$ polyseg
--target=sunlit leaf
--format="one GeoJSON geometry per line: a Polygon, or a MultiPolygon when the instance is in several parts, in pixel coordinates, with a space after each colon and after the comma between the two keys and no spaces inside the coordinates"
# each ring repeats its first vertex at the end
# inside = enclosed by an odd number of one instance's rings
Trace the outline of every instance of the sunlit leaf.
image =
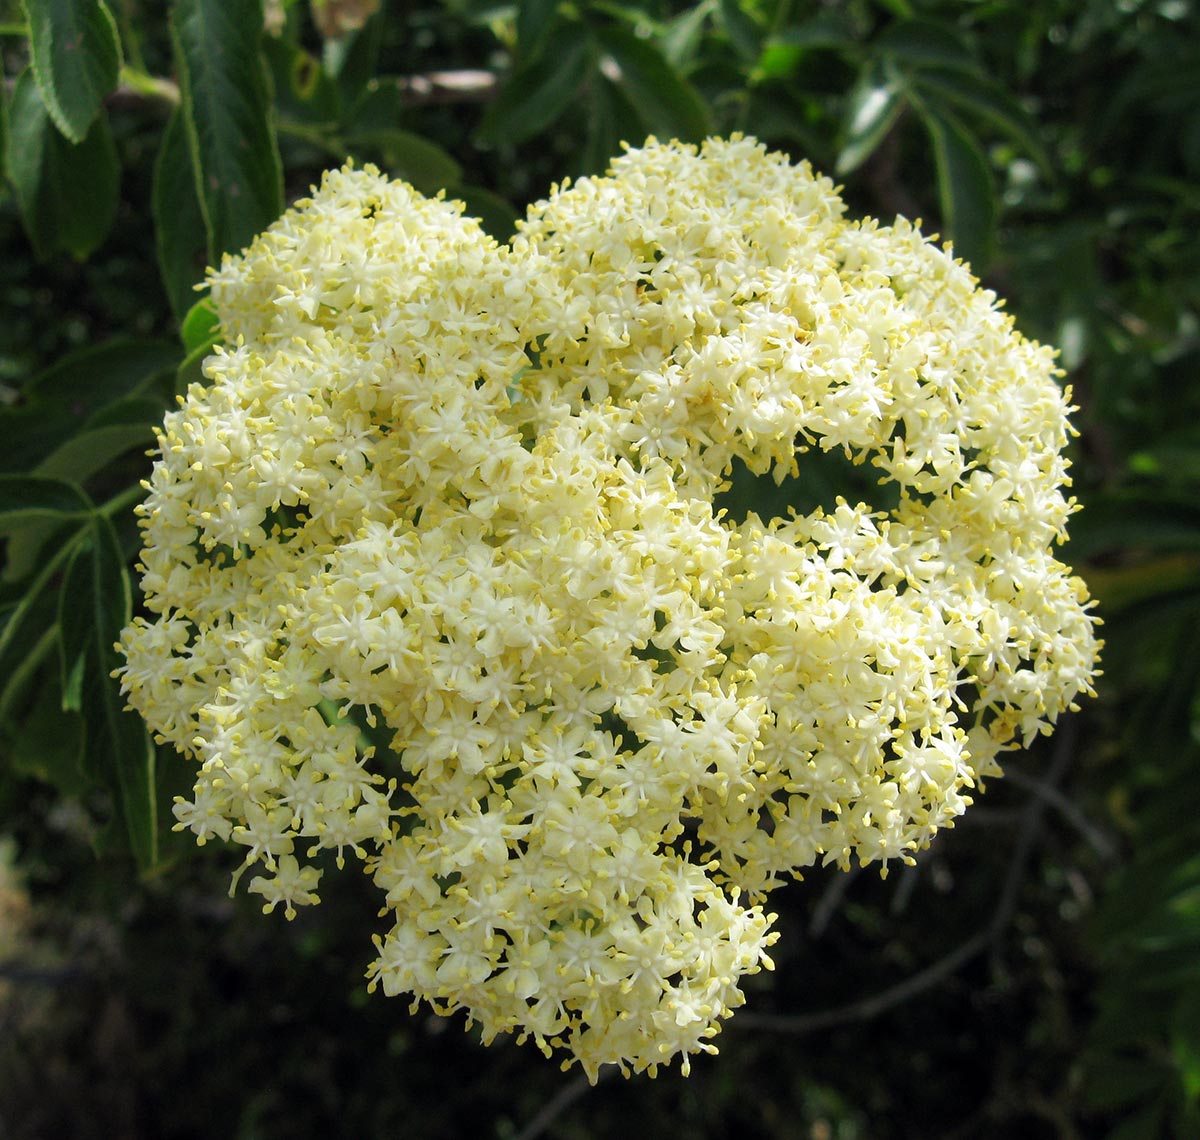
{"type": "Polygon", "coordinates": [[[713,0],[706,0],[689,8],[670,21],[659,41],[664,56],[673,67],[680,68],[692,61],[702,41],[704,29],[715,6],[713,0]]]}
{"type": "Polygon", "coordinates": [[[904,91],[899,78],[882,65],[874,63],[866,67],[851,93],[844,113],[841,146],[835,165],[836,172],[841,175],[852,172],[873,153],[896,122],[904,106],[904,91]]]}
{"type": "Polygon", "coordinates": [[[181,323],[180,332],[186,354],[190,354],[199,349],[209,350],[220,338],[219,318],[210,296],[205,296],[191,305],[181,323]]]}

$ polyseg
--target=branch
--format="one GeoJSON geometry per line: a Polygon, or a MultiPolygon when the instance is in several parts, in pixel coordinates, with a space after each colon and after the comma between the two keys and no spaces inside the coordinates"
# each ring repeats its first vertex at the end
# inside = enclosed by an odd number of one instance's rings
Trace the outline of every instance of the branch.
{"type": "Polygon", "coordinates": [[[844,1024],[871,1019],[931,988],[999,941],[1015,913],[1021,885],[1047,808],[1048,795],[1062,778],[1074,753],[1077,731],[1073,717],[1061,723],[1052,762],[1044,783],[1038,785],[1044,794],[1032,794],[1024,810],[1022,821],[996,909],[988,926],[933,963],[886,990],[841,1007],[809,1014],[790,1015],[739,1013],[735,1025],[800,1034],[844,1024]]]}
{"type": "Polygon", "coordinates": [[[400,77],[393,80],[405,104],[411,106],[482,102],[487,102],[495,96],[499,86],[498,76],[490,71],[475,69],[460,69],[400,77]]]}
{"type": "Polygon", "coordinates": [[[1104,861],[1112,861],[1117,853],[1114,843],[1102,830],[1090,821],[1078,807],[1058,789],[1028,774],[1016,769],[1006,771],[1006,777],[1018,786],[1028,789],[1058,811],[1079,833],[1083,838],[1104,861]]]}
{"type": "MultiPolygon", "coordinates": [[[[530,1122],[515,1136],[512,1140],[534,1140],[543,1135],[558,1117],[593,1087],[584,1074],[580,1074],[566,1084],[550,1099],[530,1122]]],[[[617,1071],[616,1065],[603,1065],[597,1075],[597,1084],[617,1071]]]]}

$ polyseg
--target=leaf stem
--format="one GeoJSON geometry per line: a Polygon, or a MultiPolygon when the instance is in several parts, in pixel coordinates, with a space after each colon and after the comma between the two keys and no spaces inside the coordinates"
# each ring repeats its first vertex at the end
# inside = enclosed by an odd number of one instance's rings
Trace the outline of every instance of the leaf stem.
{"type": "Polygon", "coordinates": [[[164,102],[173,107],[179,105],[181,98],[180,90],[177,84],[171,80],[151,75],[143,70],[126,64],[119,70],[119,89],[125,93],[164,102]]]}
{"type": "Polygon", "coordinates": [[[138,502],[146,494],[146,490],[140,483],[136,483],[106,501],[95,508],[96,514],[109,519],[138,502]]]}

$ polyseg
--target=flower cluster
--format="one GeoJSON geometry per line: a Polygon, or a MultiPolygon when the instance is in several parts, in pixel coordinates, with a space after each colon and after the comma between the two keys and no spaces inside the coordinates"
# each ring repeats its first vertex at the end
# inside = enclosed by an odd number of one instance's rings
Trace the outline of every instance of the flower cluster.
{"type": "Polygon", "coordinates": [[[584,1065],[646,1069],[704,1049],[742,997],[741,978],[771,964],[766,893],[811,864],[908,860],[960,812],[1001,751],[1042,732],[1089,687],[1098,651],[1084,585],[1052,554],[1074,505],[1064,494],[1069,410],[1049,349],[1023,339],[964,267],[906,223],[848,222],[831,182],[744,137],[692,147],[651,142],[533,206],[510,245],[497,245],[455,203],[429,199],[371,169],[342,168],[209,280],[225,343],[165,423],[143,513],[142,585],[149,613],[124,632],[122,685],[154,731],[198,764],[194,796],[175,805],[179,826],[238,845],[267,909],[316,903],[323,862],[353,860],[378,886],[390,926],[378,935],[371,984],[470,1015],[487,1039],[513,1031],[584,1065]],[[879,490],[772,517],[760,505],[804,489],[831,456],[870,468],[879,490]]]}

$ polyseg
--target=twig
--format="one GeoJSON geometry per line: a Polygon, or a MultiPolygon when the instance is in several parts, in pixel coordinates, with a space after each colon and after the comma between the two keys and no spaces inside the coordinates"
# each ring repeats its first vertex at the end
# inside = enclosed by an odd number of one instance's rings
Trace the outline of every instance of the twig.
{"type": "MultiPolygon", "coordinates": [[[[580,1074],[562,1087],[542,1108],[513,1140],[534,1140],[542,1135],[559,1116],[593,1087],[584,1074],[580,1074]]],[[[617,1067],[613,1065],[604,1065],[597,1074],[597,1084],[617,1071],[617,1067]]]]}
{"type": "Polygon", "coordinates": [[[886,990],[848,1005],[810,1014],[788,1015],[757,1014],[750,1012],[740,1012],[732,1025],[743,1028],[763,1028],[795,1034],[802,1034],[838,1025],[871,1019],[919,994],[955,972],[968,961],[986,949],[991,939],[990,929],[978,933],[942,958],[886,990]]]}
{"type": "Polygon", "coordinates": [[[1010,769],[1005,776],[1015,784],[1031,791],[1059,812],[1079,833],[1100,857],[1106,861],[1114,859],[1117,853],[1115,845],[1105,833],[1089,820],[1078,807],[1058,789],[1020,770],[1010,769]]]}
{"type": "Polygon", "coordinates": [[[862,870],[861,865],[853,867],[845,873],[835,876],[818,901],[813,913],[808,932],[810,938],[815,941],[822,936],[839,908],[853,881],[858,877],[862,870]]]}
{"type": "Polygon", "coordinates": [[[495,96],[499,83],[497,75],[489,71],[477,69],[449,70],[395,78],[394,82],[404,103],[411,106],[481,102],[486,102],[495,96]]]}
{"type": "MultiPolygon", "coordinates": [[[[886,990],[841,1007],[808,1014],[791,1015],[740,1013],[734,1024],[744,1028],[761,1028],[796,1034],[802,1034],[838,1025],[871,1019],[931,988],[999,941],[1015,913],[1020,888],[1049,802],[1045,795],[1033,794],[1028,801],[996,909],[988,926],[933,963],[886,990]]],[[[1042,788],[1051,792],[1064,775],[1073,755],[1077,732],[1073,718],[1061,722],[1053,759],[1042,788]]]]}

